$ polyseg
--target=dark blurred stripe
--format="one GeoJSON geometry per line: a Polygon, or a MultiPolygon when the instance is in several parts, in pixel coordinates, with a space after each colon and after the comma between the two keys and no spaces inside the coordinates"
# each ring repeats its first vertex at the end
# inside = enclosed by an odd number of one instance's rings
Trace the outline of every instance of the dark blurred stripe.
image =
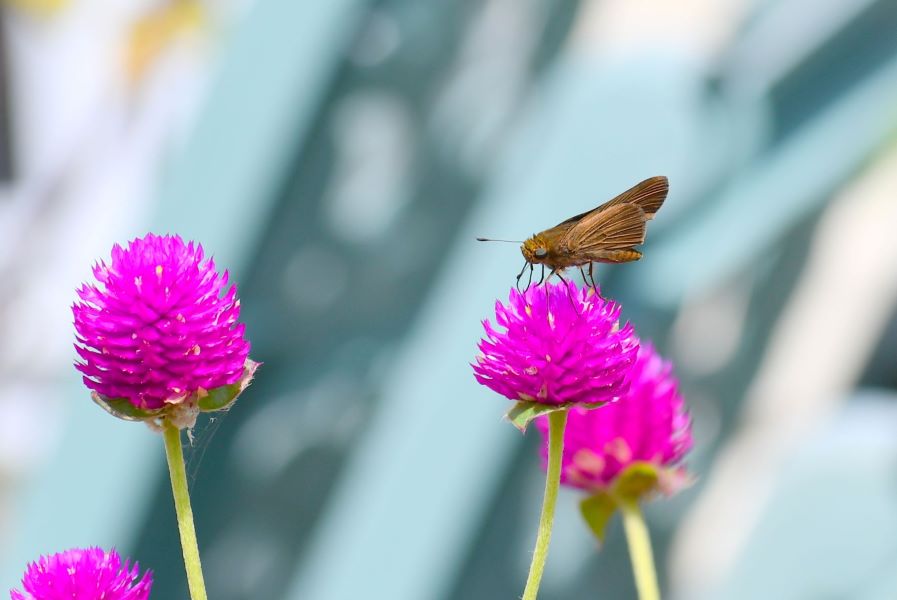
{"type": "Polygon", "coordinates": [[[11,93],[10,87],[11,83],[8,68],[8,52],[6,34],[7,23],[5,10],[0,7],[0,182],[9,183],[14,177],[14,168],[12,123],[10,99],[11,93]]]}

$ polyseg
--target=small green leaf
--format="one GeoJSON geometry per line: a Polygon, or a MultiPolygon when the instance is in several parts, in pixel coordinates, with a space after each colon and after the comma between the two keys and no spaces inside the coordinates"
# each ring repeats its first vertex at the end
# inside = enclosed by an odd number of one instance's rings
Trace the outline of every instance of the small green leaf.
{"type": "Polygon", "coordinates": [[[521,401],[515,404],[505,415],[512,424],[521,432],[525,432],[528,425],[532,420],[540,416],[569,408],[570,404],[556,405],[550,405],[537,402],[521,401]]]}
{"type": "Polygon", "coordinates": [[[145,421],[153,418],[159,415],[165,408],[150,410],[142,409],[133,405],[131,402],[123,398],[109,398],[94,392],[90,395],[94,402],[110,414],[123,420],[132,421],[145,421]]]}
{"type": "Polygon", "coordinates": [[[635,462],[626,468],[617,478],[613,486],[612,494],[622,501],[637,501],[650,492],[657,490],[659,474],[655,465],[645,462],[635,462]]]}
{"type": "Polygon", "coordinates": [[[583,517],[591,530],[602,544],[605,538],[605,533],[607,525],[617,508],[616,504],[612,497],[602,491],[595,495],[582,500],[580,504],[580,510],[583,517]]]}
{"type": "Polygon", "coordinates": [[[579,406],[588,409],[593,409],[604,405],[605,403],[590,404],[576,403],[552,404],[547,404],[534,401],[524,400],[517,402],[505,415],[508,420],[519,430],[524,433],[529,423],[537,417],[561,410],[569,409],[575,406],[579,406]]]}
{"type": "Polygon", "coordinates": [[[201,411],[207,412],[225,409],[235,401],[241,390],[239,382],[233,384],[222,386],[208,390],[206,394],[198,399],[197,404],[201,411]]]}
{"type": "Polygon", "coordinates": [[[203,395],[198,397],[197,401],[197,405],[201,411],[206,412],[217,411],[225,409],[229,407],[245,389],[251,381],[260,363],[247,359],[241,379],[233,384],[222,386],[209,390],[203,395]]]}

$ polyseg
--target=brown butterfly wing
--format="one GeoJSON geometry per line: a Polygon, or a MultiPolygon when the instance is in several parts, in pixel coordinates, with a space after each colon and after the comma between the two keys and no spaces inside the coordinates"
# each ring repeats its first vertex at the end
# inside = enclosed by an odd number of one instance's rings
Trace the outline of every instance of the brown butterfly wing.
{"type": "Polygon", "coordinates": [[[646,219],[651,220],[664,202],[668,194],[669,186],[667,176],[656,176],[647,179],[594,209],[585,212],[565,220],[553,229],[561,228],[563,226],[571,227],[589,215],[617,205],[626,204],[636,204],[645,212],[646,219]]]}
{"type": "Polygon", "coordinates": [[[647,217],[646,212],[637,204],[623,203],[596,209],[573,225],[564,237],[563,244],[569,254],[578,258],[576,264],[584,264],[588,262],[626,262],[640,258],[641,254],[632,247],[641,244],[645,241],[647,217]]]}

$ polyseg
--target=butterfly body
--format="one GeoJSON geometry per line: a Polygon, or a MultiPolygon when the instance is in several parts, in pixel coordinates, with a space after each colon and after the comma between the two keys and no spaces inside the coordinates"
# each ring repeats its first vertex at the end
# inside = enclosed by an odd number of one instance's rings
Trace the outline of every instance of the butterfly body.
{"type": "Polygon", "coordinates": [[[594,262],[613,263],[629,262],[640,259],[642,254],[633,247],[642,244],[645,240],[647,221],[652,219],[666,198],[668,191],[668,181],[666,177],[660,176],[646,179],[629,190],[592,210],[573,217],[551,228],[536,234],[523,242],[521,251],[528,264],[542,264],[557,272],[569,267],[589,265],[594,262]]]}

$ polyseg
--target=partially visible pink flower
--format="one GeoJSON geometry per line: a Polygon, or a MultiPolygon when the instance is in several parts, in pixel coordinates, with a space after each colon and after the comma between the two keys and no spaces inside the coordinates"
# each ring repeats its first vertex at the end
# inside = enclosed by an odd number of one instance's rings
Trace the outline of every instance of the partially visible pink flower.
{"type": "Polygon", "coordinates": [[[114,549],[107,552],[96,547],[84,549],[73,549],[47,556],[43,556],[37,561],[28,565],[22,581],[24,592],[10,590],[11,600],[147,600],[152,584],[152,574],[149,570],[139,579],[139,567],[136,562],[131,566],[126,559],[123,564],[121,558],[114,549]]]}
{"type": "Polygon", "coordinates": [[[227,288],[228,273],[219,274],[212,259],[204,259],[202,245],[184,242],[179,236],[150,234],[132,241],[125,247],[113,246],[110,264],[100,262],[92,269],[98,284],[86,284],[77,290],[81,300],[73,306],[77,342],[74,347],[81,359],[75,367],[84,374],[84,384],[105,399],[123,399],[139,409],[155,410],[169,404],[176,404],[193,395],[203,396],[206,391],[239,382],[244,376],[250,345],[244,338],[244,325],[238,322],[240,307],[235,285],[227,288]]]}
{"type": "MultiPolygon", "coordinates": [[[[663,360],[650,344],[642,343],[637,360],[631,371],[631,382],[628,393],[619,401],[594,410],[586,410],[575,407],[570,410],[565,431],[561,481],[565,484],[594,492],[609,489],[622,472],[636,463],[648,463],[656,469],[661,487],[673,491],[684,478],[684,472],[674,468],[692,446],[691,422],[669,362],[663,360]]],[[[543,460],[547,455],[547,418],[539,417],[535,423],[543,435],[543,460]]]]}
{"type": "Polygon", "coordinates": [[[508,305],[496,302],[496,323],[505,331],[496,330],[488,320],[482,321],[487,335],[479,343],[480,354],[472,366],[478,382],[514,401],[532,401],[549,405],[573,403],[598,404],[615,400],[625,393],[628,386],[627,376],[638,352],[638,342],[629,323],[619,327],[620,307],[589,289],[580,289],[571,282],[565,284],[532,286],[525,294],[512,288],[508,305]]]}

